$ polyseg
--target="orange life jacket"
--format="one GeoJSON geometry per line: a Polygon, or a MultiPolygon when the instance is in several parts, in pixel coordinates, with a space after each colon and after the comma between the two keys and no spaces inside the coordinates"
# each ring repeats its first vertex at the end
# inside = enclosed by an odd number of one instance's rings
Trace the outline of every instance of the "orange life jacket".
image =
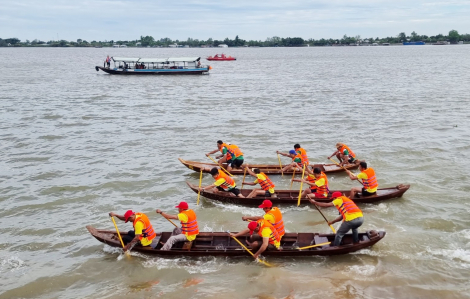
{"type": "Polygon", "coordinates": [[[270,179],[267,175],[262,172],[259,173],[264,176],[267,179],[263,180],[260,180],[258,177],[258,182],[263,190],[268,191],[270,187],[271,188],[274,188],[275,186],[275,185],[270,179]]]}
{"type": "MultiPolygon", "coordinates": [[[[220,151],[223,155],[224,154],[223,151],[225,147],[227,150],[228,153],[228,145],[225,143],[224,142],[221,146],[220,151]]],[[[230,155],[228,155],[227,157],[228,159],[230,155]]]]}
{"type": "Polygon", "coordinates": [[[378,183],[376,177],[375,172],[373,168],[370,167],[366,169],[362,171],[362,172],[366,174],[368,178],[367,179],[363,179],[363,184],[364,188],[369,189],[377,188],[378,187],[378,183]]]}
{"type": "Polygon", "coordinates": [[[140,221],[144,224],[144,229],[143,227],[142,233],[139,238],[141,240],[145,237],[150,241],[155,238],[156,234],[154,231],[152,226],[148,218],[145,214],[141,213],[135,213],[135,219],[133,223],[134,228],[136,224],[139,220],[140,221]]]}
{"type": "Polygon", "coordinates": [[[312,189],[317,189],[316,193],[320,193],[327,197],[329,190],[328,183],[328,179],[324,172],[321,172],[320,177],[318,178],[315,177],[315,175],[308,174],[307,179],[310,183],[314,183],[319,180],[323,178],[325,179],[325,183],[324,185],[319,187],[315,185],[316,186],[311,186],[312,189]]]}
{"type": "Polygon", "coordinates": [[[273,207],[267,214],[273,215],[275,223],[272,224],[278,233],[281,238],[285,233],[284,225],[281,212],[277,207],[273,207]]]}
{"type": "Polygon", "coordinates": [[[234,179],[229,176],[219,169],[218,172],[218,174],[215,179],[216,181],[220,179],[220,178],[224,178],[225,180],[225,182],[220,185],[220,187],[227,191],[235,187],[236,185],[234,179]]]}
{"type": "MultiPolygon", "coordinates": [[[[234,159],[238,157],[243,155],[243,154],[240,149],[236,145],[232,144],[227,146],[227,150],[230,154],[231,158],[234,159]]],[[[228,161],[228,157],[227,155],[227,159],[228,161]]]]}
{"type": "Polygon", "coordinates": [[[341,206],[335,206],[341,214],[343,217],[343,219],[346,219],[346,214],[348,214],[362,212],[352,200],[344,196],[339,197],[341,198],[343,202],[341,206]]]}
{"type": "Polygon", "coordinates": [[[196,235],[199,233],[198,224],[196,217],[196,215],[194,211],[190,209],[180,212],[188,217],[188,221],[186,222],[181,222],[182,226],[182,233],[184,233],[188,235],[196,235]]]}
{"type": "Polygon", "coordinates": [[[348,150],[349,154],[349,158],[355,158],[356,156],[356,154],[346,145],[344,144],[340,147],[339,151],[343,154],[345,149],[348,150]]]}
{"type": "Polygon", "coordinates": [[[299,162],[296,162],[298,165],[302,167],[302,158],[301,154],[300,154],[296,152],[296,156],[293,157],[292,160],[294,163],[296,158],[297,160],[297,158],[301,160],[300,164],[299,162]]]}
{"type": "Polygon", "coordinates": [[[263,219],[261,219],[256,222],[261,223],[260,229],[259,229],[258,233],[262,238],[262,232],[264,228],[269,228],[271,231],[272,232],[269,238],[269,244],[274,244],[275,241],[280,242],[281,237],[280,236],[278,232],[270,222],[263,219]]]}
{"type": "Polygon", "coordinates": [[[305,149],[301,148],[299,148],[295,151],[297,152],[301,152],[299,153],[301,156],[301,162],[302,164],[306,164],[309,165],[309,161],[305,149]]]}

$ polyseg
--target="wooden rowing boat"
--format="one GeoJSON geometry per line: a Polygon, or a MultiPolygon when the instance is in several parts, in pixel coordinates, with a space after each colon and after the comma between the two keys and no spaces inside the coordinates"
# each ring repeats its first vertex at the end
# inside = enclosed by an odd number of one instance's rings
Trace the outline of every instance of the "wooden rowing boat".
{"type": "MultiPolygon", "coordinates": [[[[332,246],[328,244],[308,249],[298,250],[301,247],[329,242],[333,243],[335,235],[331,234],[307,233],[286,233],[281,240],[282,251],[265,251],[262,256],[324,256],[345,254],[357,251],[372,246],[384,237],[386,233],[385,231],[376,231],[372,230],[365,233],[359,233],[359,243],[353,244],[352,238],[352,234],[346,234],[343,238],[342,245],[337,247],[332,246]]],[[[134,246],[132,250],[145,254],[167,257],[176,256],[250,256],[238,243],[225,232],[201,232],[193,242],[182,242],[176,243],[171,250],[167,251],[159,250],[164,242],[171,236],[171,232],[163,232],[156,237],[158,246],[154,249],[149,246],[145,247],[138,245],[134,246]]],[[[115,231],[103,230],[97,229],[91,226],[87,226],[88,231],[99,241],[113,247],[123,248],[122,247],[115,231]]],[[[237,237],[243,244],[249,235],[237,237]]],[[[122,236],[127,234],[127,232],[120,232],[122,236]]]]}
{"type": "MultiPolygon", "coordinates": [[[[233,196],[231,193],[220,193],[216,194],[211,190],[201,191],[201,195],[207,198],[227,203],[245,205],[260,205],[264,199],[270,199],[275,204],[297,204],[298,202],[299,190],[276,190],[277,198],[259,196],[252,198],[242,198],[233,196]]],[[[378,201],[401,197],[410,187],[410,185],[403,185],[401,184],[395,187],[378,189],[375,195],[365,197],[359,194],[354,198],[352,200],[357,203],[374,203],[378,201]]],[[[194,192],[198,193],[198,186],[186,181],[186,183],[194,192]]],[[[241,192],[244,196],[248,196],[251,193],[252,189],[242,189],[241,192]]],[[[350,190],[332,190],[330,194],[335,191],[339,191],[347,196],[350,194],[350,190]]],[[[324,202],[330,202],[332,198],[328,197],[329,198],[318,198],[314,200],[324,202]]],[[[309,204],[308,198],[301,198],[301,204],[309,204]]]]}
{"type": "MultiPolygon", "coordinates": [[[[213,163],[208,163],[193,161],[185,160],[181,158],[178,158],[180,162],[188,168],[199,173],[201,170],[205,173],[210,173],[211,168],[218,166],[217,164],[213,163]]],[[[263,164],[249,164],[250,168],[259,168],[261,172],[270,175],[278,175],[282,174],[279,164],[275,165],[263,164]]],[[[313,164],[312,166],[313,168],[317,167],[321,169],[325,174],[332,173],[342,172],[345,170],[335,164],[313,164]]],[[[234,169],[230,170],[230,173],[236,175],[243,175],[245,170],[241,168],[239,169],[234,169]]],[[[349,170],[357,169],[359,165],[359,160],[357,163],[344,167],[349,170]]],[[[284,174],[292,174],[294,170],[289,170],[291,171],[284,172],[284,174]]],[[[283,167],[287,165],[282,165],[283,167]]]]}

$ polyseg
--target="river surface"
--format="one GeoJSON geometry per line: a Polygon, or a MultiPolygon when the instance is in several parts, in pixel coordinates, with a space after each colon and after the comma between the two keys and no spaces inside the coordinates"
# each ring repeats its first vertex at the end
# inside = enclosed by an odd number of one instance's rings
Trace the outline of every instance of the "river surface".
{"type": "MultiPolygon", "coordinates": [[[[0,76],[0,298],[355,298],[469,298],[470,248],[469,158],[470,148],[470,46],[453,46],[278,48],[192,49],[0,48],[1,67],[0,76]],[[326,163],[337,142],[344,142],[375,169],[381,187],[391,187],[408,182],[412,188],[401,198],[360,206],[366,220],[360,231],[374,229],[387,231],[386,237],[371,248],[344,256],[300,258],[269,258],[277,267],[267,269],[250,258],[186,258],[166,259],[133,253],[128,259],[117,249],[100,243],[89,234],[85,225],[114,230],[108,212],[113,211],[122,214],[129,209],[147,213],[156,231],[170,231],[174,226],[155,212],[157,208],[176,214],[175,205],[184,199],[196,211],[201,231],[239,231],[246,227],[240,216],[263,214],[261,209],[214,202],[205,198],[196,206],[197,195],[187,188],[185,181],[198,182],[199,176],[182,165],[177,158],[210,162],[203,154],[214,150],[218,139],[239,145],[247,163],[278,163],[275,150],[289,151],[296,142],[306,149],[311,162],[326,163]],[[106,56],[143,57],[207,56],[222,52],[237,57],[236,62],[211,62],[213,69],[208,76],[115,76],[95,71],[94,66],[101,65],[106,56]]],[[[317,210],[309,206],[282,206],[287,232],[330,232],[317,210]]],[[[343,174],[329,175],[331,189],[347,189],[359,185],[343,174]]],[[[271,176],[279,189],[289,188],[289,177],[271,176]]],[[[322,209],[329,220],[338,217],[335,208],[322,209]]],[[[121,230],[131,230],[131,224],[116,221],[121,230]]],[[[202,185],[212,184],[212,178],[205,174],[202,185]]]]}

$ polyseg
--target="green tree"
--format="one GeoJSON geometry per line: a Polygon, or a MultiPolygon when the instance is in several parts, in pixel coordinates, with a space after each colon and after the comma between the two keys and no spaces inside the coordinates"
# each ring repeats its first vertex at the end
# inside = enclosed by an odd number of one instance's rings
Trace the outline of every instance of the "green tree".
{"type": "Polygon", "coordinates": [[[402,33],[399,33],[397,37],[400,42],[406,42],[406,40],[407,38],[405,33],[404,32],[400,32],[402,33]]]}
{"type": "Polygon", "coordinates": [[[450,31],[449,32],[449,36],[448,34],[449,40],[450,42],[454,44],[458,42],[460,38],[460,36],[457,30],[452,30],[450,31]]]}

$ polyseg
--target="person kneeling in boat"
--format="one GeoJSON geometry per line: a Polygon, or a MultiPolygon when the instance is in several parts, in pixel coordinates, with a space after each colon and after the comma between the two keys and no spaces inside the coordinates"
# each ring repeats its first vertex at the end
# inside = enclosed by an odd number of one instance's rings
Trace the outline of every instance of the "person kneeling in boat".
{"type": "Polygon", "coordinates": [[[211,175],[215,180],[214,184],[207,186],[199,188],[200,191],[204,191],[207,189],[213,188],[212,190],[215,194],[222,193],[222,194],[231,193],[236,196],[244,198],[240,190],[236,186],[234,179],[229,176],[224,172],[216,167],[211,169],[211,175]]]}
{"type": "Polygon", "coordinates": [[[320,168],[315,167],[312,172],[307,166],[306,169],[308,174],[307,179],[293,179],[293,181],[299,182],[303,182],[309,185],[311,187],[304,190],[301,195],[301,198],[327,198],[329,190],[328,185],[328,180],[326,175],[322,172],[320,168]]]}
{"type": "Polygon", "coordinates": [[[239,148],[239,147],[234,144],[228,143],[227,144],[227,151],[228,151],[226,155],[227,157],[226,159],[228,164],[227,165],[227,170],[229,171],[233,169],[231,168],[241,168],[243,163],[244,163],[244,158],[243,154],[239,148]]]}
{"type": "Polygon", "coordinates": [[[253,186],[259,183],[261,187],[261,189],[253,189],[253,191],[246,197],[248,198],[252,198],[259,195],[262,196],[269,197],[273,197],[273,198],[277,197],[274,190],[275,186],[274,184],[266,174],[262,172],[257,168],[253,168],[251,171],[248,166],[249,165],[244,165],[244,167],[250,175],[251,175],[257,179],[252,183],[248,182],[243,183],[249,185],[253,185],[253,186]]]}
{"type": "Polygon", "coordinates": [[[124,215],[119,215],[113,212],[109,213],[110,218],[114,216],[126,223],[129,221],[132,221],[134,230],[129,231],[127,234],[122,236],[122,242],[127,245],[123,248],[125,252],[126,251],[131,249],[135,244],[139,243],[143,246],[150,246],[154,248],[159,244],[156,242],[152,242],[157,235],[154,230],[147,216],[143,213],[136,213],[129,209],[124,215]]]}
{"type": "Polygon", "coordinates": [[[264,200],[260,206],[258,207],[263,209],[266,215],[260,216],[242,216],[242,221],[257,221],[263,219],[270,222],[277,231],[280,237],[284,236],[285,232],[283,219],[281,211],[276,207],[272,207],[273,203],[269,200],[264,200]]]}
{"type": "Polygon", "coordinates": [[[298,171],[302,171],[302,160],[301,155],[294,150],[290,150],[289,153],[285,153],[278,151],[276,151],[276,153],[287,157],[291,157],[292,158],[292,162],[293,163],[289,164],[282,169],[282,172],[284,172],[288,171],[292,169],[296,169],[298,171]]]}
{"type": "Polygon", "coordinates": [[[182,226],[181,228],[177,227],[174,229],[170,237],[161,249],[162,250],[170,250],[174,243],[178,242],[193,241],[199,233],[198,224],[195,212],[192,209],[191,210],[186,202],[182,201],[176,208],[180,209],[178,215],[171,215],[163,212],[159,209],[156,210],[156,213],[160,214],[164,217],[168,219],[172,219],[179,220],[182,226]]]}
{"type": "Polygon", "coordinates": [[[333,246],[340,246],[342,239],[346,233],[350,230],[352,230],[353,240],[354,244],[359,242],[358,232],[358,228],[362,225],[364,220],[362,212],[352,200],[347,197],[342,195],[341,192],[335,191],[332,195],[332,202],[329,203],[317,202],[313,199],[308,199],[311,203],[321,207],[330,207],[334,206],[339,210],[340,216],[334,220],[328,222],[329,226],[339,221],[343,220],[343,221],[339,229],[337,230],[334,241],[333,246]]]}
{"type": "Polygon", "coordinates": [[[218,140],[217,143],[217,149],[210,152],[205,155],[208,157],[212,154],[213,154],[219,151],[222,153],[214,158],[219,159],[218,162],[218,164],[222,166],[223,163],[231,163],[231,161],[229,162],[225,159],[227,159],[228,145],[221,140],[218,140]]]}
{"type": "Polygon", "coordinates": [[[281,237],[277,231],[270,222],[263,219],[257,221],[253,221],[248,224],[248,228],[236,234],[230,234],[231,236],[236,237],[250,233],[250,241],[247,240],[246,243],[250,246],[252,250],[258,250],[253,256],[256,260],[265,250],[280,250],[280,241],[281,237]],[[257,235],[252,234],[256,233],[257,235]]]}
{"type": "Polygon", "coordinates": [[[352,172],[348,172],[351,180],[357,180],[362,179],[362,183],[363,187],[355,187],[351,188],[350,199],[355,197],[356,193],[361,192],[362,196],[370,196],[375,194],[378,188],[378,184],[375,173],[374,169],[370,167],[368,168],[366,162],[360,162],[359,166],[359,170],[362,171],[357,175],[353,174],[352,172]]]}
{"type": "Polygon", "coordinates": [[[340,163],[340,165],[345,166],[348,164],[354,164],[356,161],[356,154],[346,145],[342,143],[337,143],[336,146],[337,150],[330,156],[329,155],[328,159],[331,159],[335,154],[340,163]]]}
{"type": "Polygon", "coordinates": [[[294,150],[299,154],[301,155],[302,164],[304,164],[309,165],[309,161],[307,155],[306,150],[301,147],[300,144],[295,144],[294,146],[294,150]]]}

